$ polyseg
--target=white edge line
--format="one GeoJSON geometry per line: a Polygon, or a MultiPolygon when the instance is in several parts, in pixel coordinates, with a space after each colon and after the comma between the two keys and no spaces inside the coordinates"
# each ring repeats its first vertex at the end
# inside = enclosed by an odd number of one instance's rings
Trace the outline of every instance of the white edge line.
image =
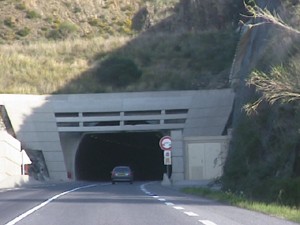
{"type": "Polygon", "coordinates": [[[57,195],[56,195],[33,208],[24,213],[7,223],[4,225],[13,225],[20,221],[26,217],[39,209],[43,207],[52,201],[58,198],[71,192],[78,191],[76,190],[97,186],[97,184],[92,184],[94,185],[89,185],[75,188],[65,192],[61,193],[57,195]]]}

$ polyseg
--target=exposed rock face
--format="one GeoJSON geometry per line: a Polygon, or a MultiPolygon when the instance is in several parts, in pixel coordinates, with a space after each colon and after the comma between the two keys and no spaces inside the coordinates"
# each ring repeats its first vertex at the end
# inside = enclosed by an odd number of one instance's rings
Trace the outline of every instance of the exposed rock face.
{"type": "MultiPolygon", "coordinates": [[[[254,90],[245,86],[245,82],[252,70],[257,69],[265,71],[269,70],[271,66],[282,61],[288,50],[288,43],[284,42],[290,42],[287,38],[283,39],[285,32],[275,24],[270,23],[259,18],[252,18],[240,27],[241,37],[236,52],[229,78],[232,86],[236,93],[236,97],[234,113],[234,121],[239,118],[239,115],[244,104],[253,96],[254,90]]],[[[259,7],[266,8],[270,11],[279,10],[281,5],[279,0],[270,1],[268,0],[256,1],[259,7]]]]}
{"type": "MultiPolygon", "coordinates": [[[[231,14],[233,0],[181,0],[178,4],[174,5],[174,8],[169,8],[170,16],[165,16],[165,19],[160,21],[155,27],[151,27],[154,31],[160,30],[172,32],[176,31],[178,32],[183,30],[194,31],[201,31],[213,29],[223,29],[227,27],[232,21],[232,12],[231,14]]],[[[147,16],[148,19],[144,20],[149,24],[154,25],[156,20],[156,15],[157,10],[152,6],[146,8],[147,16]]]]}

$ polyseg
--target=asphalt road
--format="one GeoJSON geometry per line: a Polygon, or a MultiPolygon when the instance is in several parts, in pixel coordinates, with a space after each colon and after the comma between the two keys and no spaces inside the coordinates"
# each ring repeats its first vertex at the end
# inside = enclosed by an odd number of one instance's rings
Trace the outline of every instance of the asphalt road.
{"type": "Polygon", "coordinates": [[[260,225],[291,225],[296,223],[290,222],[258,213],[238,208],[225,205],[205,199],[183,194],[172,188],[161,186],[159,182],[136,182],[131,185],[127,183],[117,183],[115,186],[110,183],[98,183],[70,182],[66,183],[46,184],[10,190],[0,190],[0,225],[11,225],[15,224],[22,225],[83,225],[87,224],[92,225],[191,225],[260,225]]]}

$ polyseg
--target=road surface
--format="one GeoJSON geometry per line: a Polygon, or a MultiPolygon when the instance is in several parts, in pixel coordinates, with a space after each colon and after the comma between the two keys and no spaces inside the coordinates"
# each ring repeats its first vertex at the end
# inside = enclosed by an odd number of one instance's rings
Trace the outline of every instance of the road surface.
{"type": "Polygon", "coordinates": [[[213,201],[188,195],[181,193],[173,188],[161,186],[159,182],[135,182],[134,184],[124,183],[117,183],[115,186],[110,183],[66,182],[68,183],[50,183],[9,190],[0,190],[0,225],[11,225],[15,224],[22,225],[82,225],[86,224],[93,225],[204,225],[292,225],[297,224],[291,222],[254,212],[226,205],[213,201]]]}

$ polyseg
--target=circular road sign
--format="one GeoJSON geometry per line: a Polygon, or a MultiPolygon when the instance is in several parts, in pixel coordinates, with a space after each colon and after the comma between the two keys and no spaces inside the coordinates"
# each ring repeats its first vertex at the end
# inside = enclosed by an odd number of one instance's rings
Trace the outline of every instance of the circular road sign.
{"type": "Polygon", "coordinates": [[[165,136],[161,138],[159,142],[160,148],[163,150],[171,150],[171,143],[172,145],[171,137],[169,136],[165,136]]]}

